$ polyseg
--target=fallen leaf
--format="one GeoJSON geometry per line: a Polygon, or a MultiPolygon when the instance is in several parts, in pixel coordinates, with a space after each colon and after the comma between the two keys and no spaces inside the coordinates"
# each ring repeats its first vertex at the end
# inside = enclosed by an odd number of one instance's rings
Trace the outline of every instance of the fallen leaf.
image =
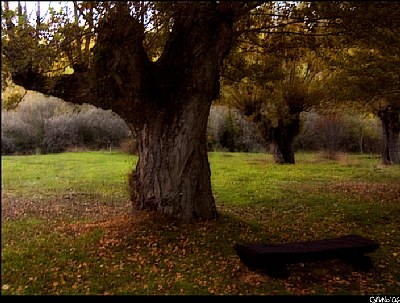
{"type": "Polygon", "coordinates": [[[2,285],[2,290],[8,290],[10,287],[11,286],[7,284],[3,284],[5,285],[2,285]]]}

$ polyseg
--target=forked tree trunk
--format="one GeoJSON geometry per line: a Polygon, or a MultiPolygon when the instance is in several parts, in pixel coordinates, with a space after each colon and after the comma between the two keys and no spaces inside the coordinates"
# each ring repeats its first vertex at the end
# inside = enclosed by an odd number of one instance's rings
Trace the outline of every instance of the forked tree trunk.
{"type": "Polygon", "coordinates": [[[210,170],[207,153],[206,129],[211,101],[200,94],[190,96],[186,96],[190,102],[173,112],[154,112],[154,119],[148,121],[135,131],[138,142],[139,159],[136,169],[131,176],[130,181],[131,197],[134,209],[142,210],[151,209],[172,217],[186,220],[199,218],[210,219],[218,217],[211,189],[210,170]]]}
{"type": "Polygon", "coordinates": [[[380,111],[378,115],[381,121],[382,127],[383,144],[382,149],[382,164],[386,165],[395,164],[400,164],[400,144],[399,140],[400,128],[400,112],[396,110],[383,110],[385,111],[380,111]]]}

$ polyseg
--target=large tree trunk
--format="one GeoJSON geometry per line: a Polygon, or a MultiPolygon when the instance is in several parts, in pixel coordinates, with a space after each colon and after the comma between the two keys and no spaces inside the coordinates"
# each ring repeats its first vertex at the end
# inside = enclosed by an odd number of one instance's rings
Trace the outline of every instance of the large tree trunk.
{"type": "Polygon", "coordinates": [[[400,128],[400,111],[393,109],[388,109],[379,112],[378,115],[381,121],[382,127],[383,144],[382,149],[382,163],[385,165],[396,164],[400,164],[400,144],[399,140],[400,128]]]}
{"type": "Polygon", "coordinates": [[[218,217],[211,189],[210,176],[210,169],[207,154],[206,129],[209,110],[211,102],[200,94],[196,95],[184,96],[190,101],[190,105],[186,105],[174,112],[154,113],[154,119],[144,124],[135,131],[138,143],[139,160],[135,171],[131,176],[130,180],[131,196],[134,209],[152,209],[172,217],[186,219],[202,218],[209,219],[218,217]]]}
{"type": "Polygon", "coordinates": [[[195,26],[185,18],[181,22],[175,21],[174,29],[180,29],[172,33],[161,57],[150,70],[144,95],[140,97],[146,105],[146,109],[142,109],[142,115],[140,119],[136,116],[125,116],[132,126],[138,142],[139,158],[136,169],[130,177],[131,200],[135,209],[151,209],[177,219],[190,220],[201,218],[212,219],[218,216],[211,188],[210,167],[208,162],[206,133],[209,112],[212,101],[219,94],[219,73],[223,58],[231,46],[232,23],[227,23],[204,11],[201,19],[197,17],[197,12],[189,6],[187,11],[198,18],[195,26]]]}
{"type": "Polygon", "coordinates": [[[271,130],[270,139],[271,137],[270,150],[273,155],[275,163],[284,164],[295,164],[295,160],[294,153],[292,148],[293,142],[295,138],[298,134],[300,129],[300,115],[296,113],[292,115],[294,117],[283,119],[279,119],[277,127],[273,127],[271,130]]]}

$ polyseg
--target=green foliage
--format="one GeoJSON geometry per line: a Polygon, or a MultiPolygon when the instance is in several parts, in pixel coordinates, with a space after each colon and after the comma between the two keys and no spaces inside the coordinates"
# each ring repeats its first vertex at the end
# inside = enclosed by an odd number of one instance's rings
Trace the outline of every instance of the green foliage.
{"type": "Polygon", "coordinates": [[[210,153],[209,158],[215,197],[220,215],[218,220],[193,223],[172,222],[147,212],[132,213],[125,178],[138,157],[118,153],[93,152],[13,157],[2,157],[2,295],[204,295],[208,294],[231,295],[245,294],[252,295],[368,295],[375,292],[386,296],[397,292],[400,274],[397,264],[399,260],[398,205],[400,169],[382,166],[378,157],[350,155],[337,161],[322,159],[315,154],[299,154],[297,166],[283,166],[274,164],[271,156],[266,154],[210,153]],[[262,273],[249,271],[240,261],[233,248],[234,243],[255,242],[280,243],[294,241],[305,241],[338,236],[349,233],[356,233],[374,239],[383,245],[371,255],[375,268],[369,273],[357,271],[340,261],[332,261],[290,265],[291,276],[284,280],[272,279],[262,273]]]}
{"type": "Polygon", "coordinates": [[[236,143],[241,134],[240,133],[241,129],[236,125],[235,126],[233,115],[231,111],[229,111],[224,132],[222,134],[222,147],[226,148],[231,152],[235,152],[238,148],[235,143],[236,143]]]}
{"type": "Polygon", "coordinates": [[[399,93],[398,87],[399,79],[399,62],[399,19],[400,7],[398,3],[372,1],[374,2],[351,2],[341,5],[338,12],[342,21],[334,26],[343,32],[339,37],[334,36],[327,38],[332,45],[337,45],[333,50],[326,49],[328,66],[320,83],[321,93],[321,101],[327,101],[324,106],[337,107],[342,106],[361,109],[366,112],[376,113],[388,106],[394,106],[398,105],[399,93]]]}
{"type": "Polygon", "coordinates": [[[356,48],[344,53],[334,61],[330,61],[337,67],[326,80],[322,82],[324,91],[325,99],[341,102],[345,106],[361,109],[367,112],[377,113],[389,106],[396,106],[400,92],[397,88],[398,78],[398,59],[384,57],[374,50],[358,49],[356,48]]]}
{"type": "Polygon", "coordinates": [[[28,21],[27,12],[24,12],[22,17],[16,10],[4,9],[2,12],[2,21],[4,17],[5,22],[2,22],[2,58],[3,62],[2,67],[8,72],[14,72],[8,68],[12,66],[16,68],[25,68],[29,66],[40,72],[48,72],[54,69],[54,62],[60,59],[60,54],[54,45],[57,43],[56,35],[54,35],[54,27],[51,27],[49,23],[43,23],[39,26],[34,26],[28,21]]]}
{"type": "Polygon", "coordinates": [[[15,109],[22,100],[24,96],[25,95],[18,91],[14,91],[8,94],[2,94],[2,109],[7,110],[11,110],[15,109]]]}

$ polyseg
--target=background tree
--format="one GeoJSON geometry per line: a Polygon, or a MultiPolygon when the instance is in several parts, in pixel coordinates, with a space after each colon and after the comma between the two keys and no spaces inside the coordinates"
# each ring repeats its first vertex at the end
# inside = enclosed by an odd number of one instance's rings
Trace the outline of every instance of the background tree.
{"type": "Polygon", "coordinates": [[[346,54],[346,59],[342,59],[346,64],[339,69],[328,79],[325,88],[325,92],[330,100],[343,103],[348,107],[357,108],[360,112],[373,113],[379,117],[382,127],[382,164],[398,164],[400,155],[399,144],[400,122],[400,92],[395,92],[397,91],[395,82],[397,82],[395,73],[399,62],[390,62],[389,60],[377,57],[377,54],[361,51],[352,51],[351,54],[346,54]],[[338,87],[342,87],[341,91],[338,87]]]}
{"type": "Polygon", "coordinates": [[[89,103],[104,109],[111,109],[125,120],[137,138],[139,159],[136,168],[129,180],[133,208],[142,210],[147,209],[154,210],[172,217],[190,220],[197,218],[211,219],[218,216],[211,190],[210,171],[207,154],[206,126],[211,103],[219,93],[219,72],[223,59],[231,47],[233,22],[259,4],[248,2],[159,2],[155,4],[148,2],[116,2],[78,2],[78,19],[87,21],[82,25],[63,17],[53,14],[53,20],[38,35],[32,26],[27,30],[17,27],[18,31],[6,30],[2,42],[3,61],[9,68],[15,83],[29,89],[52,95],[73,103],[89,103]],[[157,21],[168,28],[166,41],[161,54],[155,62],[148,54],[145,45],[146,32],[158,32],[157,21]],[[87,19],[90,14],[94,14],[92,25],[87,19]],[[66,73],[66,67],[73,67],[73,73],[66,73]]]}
{"type": "MultiPolygon", "coordinates": [[[[383,163],[398,163],[399,153],[399,69],[399,7],[398,3],[393,5],[389,2],[370,2],[366,3],[354,2],[303,2],[289,5],[283,2],[276,7],[273,20],[283,19],[283,21],[276,23],[270,21],[265,23],[255,22],[247,31],[245,50],[237,53],[241,54],[251,52],[248,56],[253,61],[250,74],[246,68],[246,63],[240,63],[236,58],[230,61],[243,72],[237,74],[240,78],[244,73],[247,78],[260,79],[259,75],[266,74],[270,77],[277,74],[277,68],[268,70],[272,64],[265,64],[265,60],[254,60],[255,56],[262,54],[263,47],[269,47],[268,54],[277,53],[276,62],[280,59],[287,64],[301,58],[305,49],[315,52],[321,57],[331,56],[334,68],[323,70],[322,60],[318,62],[319,70],[314,75],[313,91],[311,95],[315,105],[321,102],[327,88],[322,86],[321,79],[332,78],[341,69],[342,75],[338,77],[344,80],[336,83],[331,90],[331,106],[336,107],[344,101],[350,106],[349,100],[357,101],[358,107],[373,107],[375,112],[381,119],[384,138],[382,152],[383,163]],[[255,55],[253,49],[259,47],[255,55]],[[364,56],[360,56],[361,51],[365,52],[364,56]]],[[[298,111],[302,110],[300,105],[304,100],[304,86],[298,85],[302,81],[293,81],[296,68],[287,71],[289,85],[281,86],[281,93],[284,106],[272,107],[273,102],[269,102],[271,108],[280,108],[274,112],[281,116],[274,125],[271,120],[261,121],[262,115],[254,114],[254,109],[263,110],[262,102],[256,101],[254,95],[247,101],[247,95],[239,92],[242,96],[238,98],[242,104],[242,110],[253,109],[253,116],[258,117],[261,126],[272,131],[264,131],[273,143],[272,147],[277,162],[294,162],[293,154],[290,150],[291,141],[298,132],[298,111]],[[281,110],[285,107],[289,110],[281,110]]],[[[263,94],[270,97],[280,89],[276,83],[263,94]]],[[[279,100],[275,95],[273,101],[279,100]]],[[[329,81],[331,86],[335,80],[329,81]]],[[[264,79],[264,86],[268,82],[264,79]]]]}
{"type": "Polygon", "coordinates": [[[257,124],[266,141],[270,142],[271,149],[276,163],[295,163],[294,153],[292,147],[293,140],[300,132],[300,113],[310,109],[317,99],[315,87],[316,76],[321,69],[322,56],[317,45],[319,37],[315,34],[315,30],[310,30],[307,19],[296,11],[302,9],[302,4],[294,5],[275,3],[271,6],[262,6],[263,10],[251,20],[254,24],[237,43],[235,51],[231,53],[225,69],[223,87],[225,101],[237,108],[257,124]],[[260,15],[264,16],[261,20],[260,15]]]}
{"type": "Polygon", "coordinates": [[[400,158],[399,134],[400,130],[400,59],[398,55],[400,51],[400,4],[389,2],[350,2],[342,5],[342,23],[336,26],[342,29],[343,35],[335,40],[342,45],[342,51],[338,51],[331,57],[329,75],[326,74],[326,84],[320,88],[325,92],[325,102],[336,105],[341,104],[358,109],[365,112],[372,112],[380,118],[382,125],[383,144],[382,149],[382,164],[400,164],[400,158]]]}

